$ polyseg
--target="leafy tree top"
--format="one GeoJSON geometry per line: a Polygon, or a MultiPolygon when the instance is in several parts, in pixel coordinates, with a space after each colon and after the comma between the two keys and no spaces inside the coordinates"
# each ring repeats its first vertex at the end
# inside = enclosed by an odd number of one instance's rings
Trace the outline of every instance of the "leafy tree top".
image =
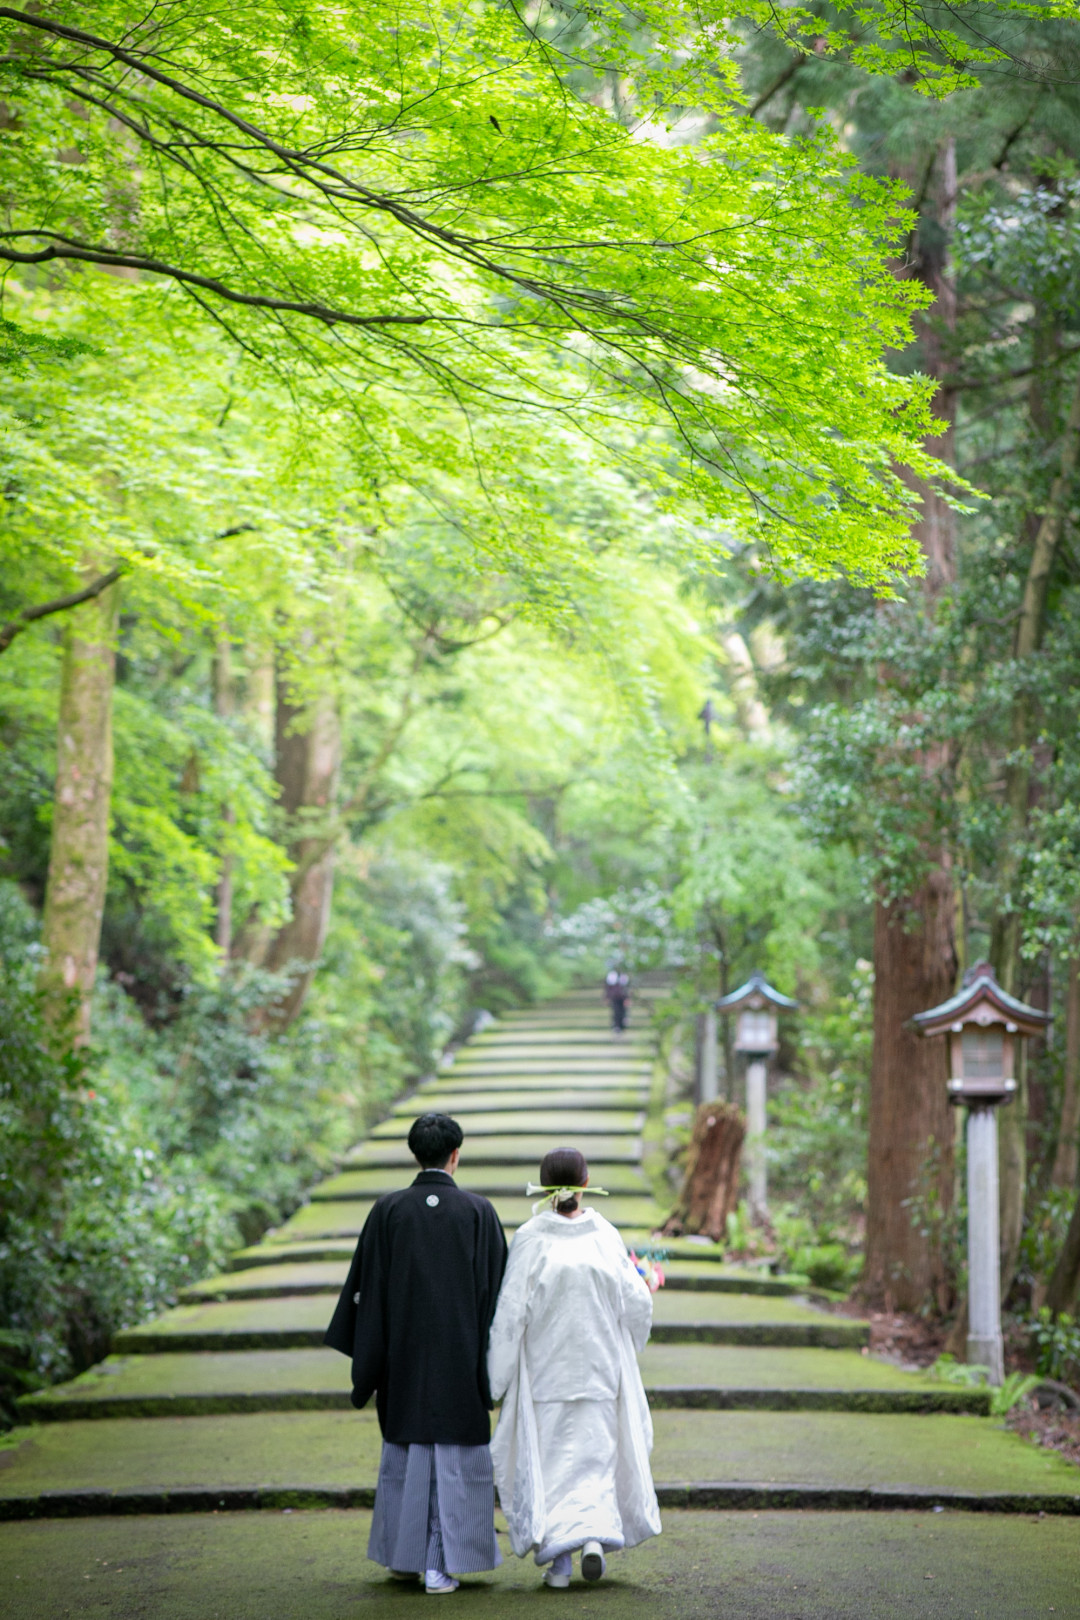
{"type": "Polygon", "coordinates": [[[635,463],[668,500],[703,514],[705,535],[739,530],[783,573],[848,574],[878,586],[921,563],[909,532],[913,499],[898,469],[933,477],[938,468],[921,446],[932,425],[928,381],[889,373],[882,352],[908,343],[910,314],[927,296],[889,268],[905,229],[901,190],[857,175],[824,122],[807,137],[788,141],[744,117],[733,94],[721,19],[633,14],[652,44],[634,47],[623,12],[601,6],[573,86],[556,8],[479,7],[400,0],[318,5],[251,0],[224,9],[167,3],[146,12],[125,0],[59,1],[44,14],[0,6],[0,92],[11,111],[0,144],[8,211],[0,258],[23,268],[61,264],[165,279],[199,304],[236,344],[316,405],[377,479],[422,460],[445,467],[470,457],[482,479],[498,480],[514,443],[541,440],[553,419],[590,437],[600,454],[635,463]],[[601,77],[606,53],[624,46],[638,115],[614,116],[601,77]],[[671,108],[707,106],[713,133],[688,142],[671,108]],[[479,419],[504,425],[481,442],[479,419]]]}

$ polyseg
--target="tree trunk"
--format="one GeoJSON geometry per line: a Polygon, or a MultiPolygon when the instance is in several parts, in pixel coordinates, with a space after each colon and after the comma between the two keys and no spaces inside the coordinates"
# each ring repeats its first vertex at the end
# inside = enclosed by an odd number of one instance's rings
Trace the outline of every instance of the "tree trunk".
{"type": "Polygon", "coordinates": [[[1053,1313],[1075,1312],[1080,1298],[1080,1198],[1077,1199],[1067,1232],[1065,1242],[1051,1277],[1046,1296],[1046,1303],[1053,1313]]]}
{"type": "MultiPolygon", "coordinates": [[[[221,953],[221,970],[226,972],[232,948],[233,932],[233,857],[229,845],[231,828],[235,823],[235,812],[232,805],[225,803],[221,809],[223,827],[223,848],[220,873],[216,894],[216,912],[215,941],[221,953]]],[[[218,642],[213,665],[213,681],[215,709],[220,718],[229,719],[235,711],[235,697],[230,642],[224,637],[218,642]]]]}
{"type": "Polygon", "coordinates": [[[737,1206],[742,1143],[745,1135],[745,1121],[740,1110],[729,1103],[702,1103],[696,1114],[685,1177],[676,1206],[663,1229],[664,1235],[701,1234],[720,1242],[727,1236],[727,1217],[735,1212],[737,1206]]]}
{"type": "Polygon", "coordinates": [[[953,992],[955,979],[954,910],[951,875],[945,866],[932,872],[911,901],[875,906],[875,991],[869,1138],[867,1252],[861,1291],[869,1304],[887,1309],[917,1310],[930,1299],[942,1310],[949,1306],[941,1240],[941,1222],[952,1202],[954,1128],[947,1093],[948,1068],[946,1042],[923,1039],[909,1026],[912,1015],[944,1001],[953,992]]]}
{"type": "Polygon", "coordinates": [[[291,973],[290,990],[271,1011],[267,1022],[277,1030],[288,1026],[302,1009],[327,934],[332,896],[336,843],[328,828],[336,807],[341,751],[340,726],[335,694],[322,695],[306,708],[292,704],[279,681],[276,714],[276,776],[281,788],[280,805],[290,819],[292,834],[288,853],[295,866],[290,878],[291,917],[270,944],[265,965],[270,971],[291,973]]]}
{"type": "MultiPolygon", "coordinates": [[[[929,873],[915,892],[875,907],[874,965],[875,979],[869,1134],[867,1253],[861,1289],[870,1305],[915,1310],[931,1298],[940,1310],[948,1307],[947,1282],[940,1239],[941,1223],[952,1204],[954,1127],[948,1103],[946,1043],[918,1037],[908,1024],[913,1014],[939,1003],[954,992],[957,967],[953,877],[947,851],[929,846],[929,873]]],[[[913,248],[912,272],[936,294],[933,311],[915,320],[921,370],[934,377],[946,377],[951,367],[950,347],[956,320],[955,290],[949,262],[957,193],[955,147],[951,139],[941,146],[913,248]]],[[[921,514],[913,528],[928,566],[923,582],[924,612],[931,619],[939,597],[956,578],[956,518],[936,489],[904,471],[904,478],[921,499],[921,514]]],[[[943,434],[926,442],[927,449],[952,466],[954,462],[955,394],[939,387],[933,411],[945,423],[943,434]]],[[[930,793],[942,758],[937,748],[924,761],[930,793]]]]}
{"type": "Polygon", "coordinates": [[[112,713],[115,678],[115,643],[119,587],[115,584],[74,610],[66,626],[57,733],[57,765],[50,855],[43,922],[43,942],[47,953],[42,975],[48,1018],[55,1028],[69,1028],[75,1045],[86,1044],[90,1035],[92,993],[95,980],[108,870],[108,841],[113,768],[112,713]]]}
{"type": "Polygon", "coordinates": [[[1069,959],[1067,968],[1065,1053],[1062,1102],[1057,1143],[1051,1178],[1052,1186],[1066,1189],[1076,1187],[1078,1165],[1078,1132],[1080,1128],[1080,957],[1074,956],[1069,959]]]}
{"type": "MultiPolygon", "coordinates": [[[[1007,819],[1000,889],[1008,898],[1008,906],[995,917],[990,950],[999,982],[1010,993],[1019,993],[1021,913],[1014,901],[1019,865],[1029,817],[1032,782],[1031,750],[1038,720],[1031,695],[1021,687],[1013,703],[1005,796],[1007,819]]],[[[1034,537],[1014,644],[1015,659],[1021,664],[1037,655],[1043,639],[1047,592],[1062,533],[1080,455],[1080,376],[1078,372],[1062,437],[1058,470],[1034,537]]],[[[1013,1106],[1002,1111],[999,1138],[999,1168],[1001,1207],[1002,1299],[1006,1299],[1015,1273],[1021,1243],[1027,1172],[1027,1088],[1023,1063],[1013,1106]]]]}

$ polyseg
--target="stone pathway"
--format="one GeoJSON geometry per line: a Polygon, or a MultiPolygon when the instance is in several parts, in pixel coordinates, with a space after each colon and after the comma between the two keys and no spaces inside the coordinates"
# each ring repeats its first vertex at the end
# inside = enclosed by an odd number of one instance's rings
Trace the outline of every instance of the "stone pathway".
{"type": "MultiPolygon", "coordinates": [[[[567,1141],[583,1147],[595,1181],[613,1194],[597,1204],[631,1242],[644,1242],[662,1214],[649,1179],[648,1123],[659,1111],[651,1042],[641,1012],[625,1039],[612,1037],[597,997],[582,992],[496,1022],[462,1049],[450,1067],[404,1102],[280,1230],[234,1257],[231,1270],[196,1286],[160,1320],[118,1335],[111,1357],[79,1378],[23,1402],[27,1422],[0,1449],[0,1556],[32,1558],[44,1535],[56,1559],[94,1544],[70,1519],[85,1518],[99,1529],[124,1514],[124,1530],[109,1528],[93,1565],[40,1589],[41,1610],[30,1599],[34,1576],[23,1568],[0,1602],[0,1614],[97,1613],[88,1601],[125,1545],[149,1579],[156,1535],[180,1556],[177,1525],[154,1516],[224,1514],[215,1532],[193,1531],[192,1546],[252,1547],[247,1509],[269,1530],[284,1511],[307,1523],[310,1509],[367,1509],[372,1500],[379,1441],[374,1413],[349,1407],[347,1361],[321,1347],[321,1336],[371,1201],[413,1174],[403,1135],[423,1106],[454,1112],[467,1132],[459,1180],[492,1199],[509,1230],[531,1213],[524,1189],[546,1148],[567,1141]]],[[[746,1570],[753,1566],[750,1527],[766,1515],[799,1545],[804,1520],[832,1542],[840,1521],[866,1523],[867,1544],[903,1520],[898,1546],[925,1524],[944,1536],[942,1510],[976,1509],[1021,1542],[1034,1513],[1054,1517],[1042,1545],[1067,1549],[1080,1569],[1080,1470],[1023,1442],[988,1415],[987,1393],[941,1385],[869,1356],[867,1324],[831,1313],[784,1281],[727,1269],[698,1244],[675,1243],[642,1369],[655,1417],[654,1473],[667,1521],[661,1544],[623,1560],[624,1580],[664,1583],[679,1535],[706,1560],[701,1613],[718,1613],[708,1560],[727,1556],[707,1525],[738,1543],[746,1570]]],[[[366,1527],[352,1512],[347,1539],[366,1601],[396,1601],[361,1557],[366,1527]]],[[[144,1582],[131,1613],[214,1613],[181,1600],[178,1575],[155,1610],[144,1582]]],[[[532,1591],[536,1575],[513,1560],[483,1590],[532,1591]]],[[[816,1596],[761,1613],[831,1615],[820,1577],[816,1596]]],[[[1012,1616],[1028,1610],[968,1602],[954,1612],[1012,1616]]],[[[333,1537],[342,1515],[323,1512],[313,1545],[333,1537]]],[[[1069,1613],[1050,1567],[1042,1572],[1056,1613],[1069,1613]]],[[[295,1523],[286,1542],[266,1541],[264,1559],[298,1543],[295,1523]]],[[[221,1614],[248,1613],[239,1584],[221,1614]]],[[[739,1615],[759,1613],[749,1582],[739,1615]]],[[[900,1607],[879,1612],[953,1613],[953,1609],[900,1607]]],[[[975,1521],[952,1512],[949,1528],[975,1521]]]]}

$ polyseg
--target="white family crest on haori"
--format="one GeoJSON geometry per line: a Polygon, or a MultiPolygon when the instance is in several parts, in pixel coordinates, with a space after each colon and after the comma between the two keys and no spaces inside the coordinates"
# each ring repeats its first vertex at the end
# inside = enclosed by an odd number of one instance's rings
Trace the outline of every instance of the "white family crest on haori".
{"type": "Polygon", "coordinates": [[[503,1403],[491,1449],[496,1483],[515,1554],[544,1563],[595,1538],[608,1551],[631,1546],[661,1532],[660,1516],[649,1463],[653,1437],[651,1417],[635,1356],[650,1336],[653,1300],[615,1228],[591,1208],[570,1219],[547,1210],[525,1223],[514,1236],[490,1337],[488,1363],[492,1397],[503,1403]]]}

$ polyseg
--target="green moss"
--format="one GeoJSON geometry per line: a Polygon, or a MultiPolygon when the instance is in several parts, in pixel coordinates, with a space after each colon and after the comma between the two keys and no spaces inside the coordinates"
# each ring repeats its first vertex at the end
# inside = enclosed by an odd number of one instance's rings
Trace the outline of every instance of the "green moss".
{"type": "Polygon", "coordinates": [[[1054,1490],[1080,1497],[1080,1470],[1064,1461],[1056,1452],[1030,1446],[994,1419],[940,1414],[927,1416],[802,1412],[712,1412],[666,1411],[655,1414],[656,1440],[652,1461],[657,1480],[707,1480],[816,1485],[916,1487],[978,1491],[1039,1492],[1054,1490]]]}
{"type": "MultiPolygon", "coordinates": [[[[609,1561],[609,1576],[595,1588],[575,1583],[556,1600],[570,1614],[619,1620],[866,1620],[894,1620],[909,1615],[952,1620],[1023,1620],[1039,1615],[1077,1616],[1076,1571],[1080,1554],[1080,1522],[947,1513],[744,1513],[665,1512],[663,1536],[609,1561]]],[[[50,1521],[0,1526],[0,1559],[5,1571],[5,1620],[53,1620],[64,1613],[88,1620],[349,1620],[388,1620],[416,1609],[419,1589],[396,1583],[363,1558],[370,1517],[360,1512],[276,1513],[50,1521]]],[[[468,1578],[452,1600],[457,1620],[527,1620],[552,1602],[531,1562],[509,1558],[498,1572],[468,1578]]]]}

